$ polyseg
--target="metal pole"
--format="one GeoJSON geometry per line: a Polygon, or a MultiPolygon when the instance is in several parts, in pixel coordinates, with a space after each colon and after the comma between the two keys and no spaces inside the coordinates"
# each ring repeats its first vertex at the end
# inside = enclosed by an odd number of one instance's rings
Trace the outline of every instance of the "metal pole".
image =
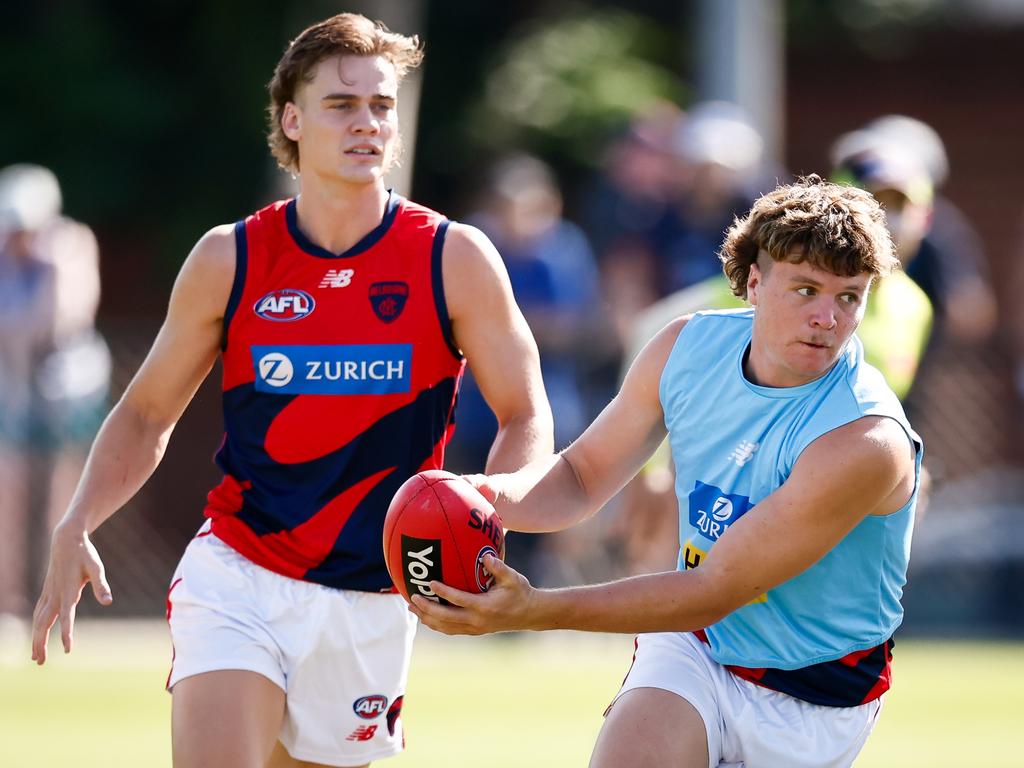
{"type": "Polygon", "coordinates": [[[700,0],[697,13],[698,57],[697,91],[701,100],[723,100],[735,103],[748,112],[765,141],[765,159],[768,163],[783,162],[784,110],[784,10],[781,0],[700,0]]]}

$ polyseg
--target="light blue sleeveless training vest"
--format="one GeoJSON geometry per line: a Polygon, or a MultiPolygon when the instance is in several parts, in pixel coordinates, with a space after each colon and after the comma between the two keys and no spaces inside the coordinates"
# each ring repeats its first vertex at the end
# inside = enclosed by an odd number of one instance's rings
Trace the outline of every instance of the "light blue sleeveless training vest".
{"type": "MultiPolygon", "coordinates": [[[[661,376],[660,395],[675,466],[680,522],[679,569],[695,568],[730,524],[784,483],[803,450],[817,437],[865,415],[891,416],[905,429],[916,447],[918,479],[923,445],[910,426],[900,404],[877,370],[864,362],[862,344],[854,335],[834,367],[819,379],[794,388],[767,388],[749,383],[743,372],[743,360],[751,340],[754,311],[748,310],[698,312],[680,333],[661,376]]],[[[891,636],[902,620],[900,600],[906,577],[917,490],[905,507],[887,516],[868,516],[817,564],[706,629],[713,657],[721,664],[794,669],[834,659],[878,645],[891,636]]],[[[786,531],[779,529],[764,547],[786,547],[786,531]]]]}

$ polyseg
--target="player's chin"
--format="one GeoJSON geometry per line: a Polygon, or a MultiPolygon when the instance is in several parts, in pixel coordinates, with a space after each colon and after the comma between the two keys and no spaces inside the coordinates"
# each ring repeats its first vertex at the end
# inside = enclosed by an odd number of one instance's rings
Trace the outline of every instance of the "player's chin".
{"type": "Polygon", "coordinates": [[[838,358],[834,349],[830,347],[801,344],[791,362],[791,368],[804,376],[812,379],[824,374],[832,367],[838,358]]]}
{"type": "Polygon", "coordinates": [[[381,164],[347,166],[340,169],[338,175],[345,183],[356,185],[367,185],[376,183],[382,179],[385,172],[381,164]]]}

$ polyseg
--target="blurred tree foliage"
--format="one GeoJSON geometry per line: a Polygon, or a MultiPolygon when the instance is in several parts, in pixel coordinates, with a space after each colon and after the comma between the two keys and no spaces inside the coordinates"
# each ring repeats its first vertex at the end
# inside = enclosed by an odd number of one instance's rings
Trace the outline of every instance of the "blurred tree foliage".
{"type": "Polygon", "coordinates": [[[883,59],[905,57],[908,49],[915,47],[922,32],[929,26],[962,23],[961,17],[972,3],[964,3],[959,0],[786,0],[785,7],[788,39],[793,46],[818,50],[829,50],[839,40],[850,42],[873,58],[883,59]]]}
{"type": "MultiPolygon", "coordinates": [[[[453,107],[450,97],[444,100],[444,114],[436,114],[421,127],[417,177],[441,197],[460,179],[478,181],[479,171],[503,152],[513,149],[534,153],[553,165],[569,183],[584,177],[599,164],[603,147],[611,135],[625,126],[631,116],[661,99],[682,103],[688,93],[677,72],[684,66],[688,40],[682,38],[683,11],[677,6],[645,7],[635,9],[609,4],[599,7],[575,5],[546,9],[513,26],[479,52],[482,61],[468,98],[463,98],[453,107]]],[[[437,37],[428,37],[427,79],[424,97],[425,113],[441,101],[435,88],[437,37]]],[[[469,60],[464,46],[456,50],[469,60]]],[[[471,76],[464,64],[459,73],[471,76]]]]}
{"type": "MultiPolygon", "coordinates": [[[[0,32],[0,65],[5,73],[5,120],[0,123],[0,165],[32,161],[52,167],[63,185],[66,212],[96,228],[103,251],[106,313],[130,314],[162,312],[169,284],[191,245],[208,227],[238,218],[280,194],[277,175],[265,145],[265,86],[288,39],[310,22],[338,8],[292,0],[149,0],[39,0],[33,3],[5,4],[0,32]]],[[[567,177],[596,162],[602,142],[632,111],[659,96],[679,99],[683,92],[674,76],[683,61],[679,33],[688,5],[645,0],[567,5],[559,0],[528,0],[507,4],[446,0],[429,3],[425,37],[427,49],[416,161],[414,195],[445,210],[478,178],[481,164],[510,146],[539,153],[567,177]]]]}
{"type": "Polygon", "coordinates": [[[483,146],[494,148],[523,144],[540,152],[565,156],[584,166],[594,163],[596,151],[611,131],[620,128],[632,115],[663,99],[681,100],[681,86],[675,72],[660,61],[676,41],[673,33],[638,15],[623,9],[606,9],[596,13],[580,11],[549,24],[534,22],[504,45],[487,80],[482,108],[469,118],[469,130],[483,146]]]}
{"type": "Polygon", "coordinates": [[[284,43],[280,5],[253,2],[231,8],[230,4],[180,0],[157,0],[141,3],[111,2],[43,2],[5,6],[4,24],[0,25],[0,64],[8,75],[5,82],[7,119],[0,123],[0,164],[30,161],[50,166],[61,178],[67,213],[91,224],[100,235],[105,258],[147,260],[152,266],[144,272],[162,283],[173,275],[192,243],[210,226],[239,217],[256,205],[267,180],[262,122],[266,82],[284,43]]]}

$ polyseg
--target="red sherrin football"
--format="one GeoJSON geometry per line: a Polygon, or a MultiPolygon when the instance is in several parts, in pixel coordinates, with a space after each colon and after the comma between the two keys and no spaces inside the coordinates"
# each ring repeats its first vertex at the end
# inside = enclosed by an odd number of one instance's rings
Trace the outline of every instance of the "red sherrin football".
{"type": "Polygon", "coordinates": [[[504,559],[504,533],[501,519],[483,495],[467,481],[458,476],[442,470],[428,470],[414,475],[399,488],[390,505],[384,522],[383,537],[384,556],[389,573],[398,590],[407,601],[413,593],[435,600],[441,600],[429,587],[429,581],[436,580],[466,592],[483,593],[491,586],[492,578],[482,567],[483,556],[488,552],[504,559]]]}

